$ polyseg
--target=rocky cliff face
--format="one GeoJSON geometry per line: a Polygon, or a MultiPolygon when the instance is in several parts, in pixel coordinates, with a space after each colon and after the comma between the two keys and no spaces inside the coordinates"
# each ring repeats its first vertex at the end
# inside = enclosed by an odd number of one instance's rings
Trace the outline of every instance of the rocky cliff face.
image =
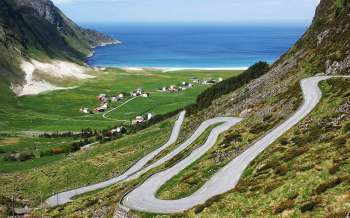
{"type": "Polygon", "coordinates": [[[20,57],[50,60],[55,58],[77,62],[82,62],[85,57],[89,54],[91,48],[96,46],[116,42],[110,37],[92,30],[81,28],[69,19],[49,0],[2,0],[0,3],[0,75],[5,75],[6,79],[9,77],[15,78],[19,78],[21,73],[17,66],[20,64],[15,61],[20,57]]]}
{"type": "Polygon", "coordinates": [[[321,0],[321,1],[316,11],[315,17],[309,29],[301,39],[296,44],[277,64],[289,58],[296,58],[298,63],[295,69],[309,74],[322,73],[332,74],[339,73],[349,73],[350,47],[350,4],[348,0],[321,0]]]}

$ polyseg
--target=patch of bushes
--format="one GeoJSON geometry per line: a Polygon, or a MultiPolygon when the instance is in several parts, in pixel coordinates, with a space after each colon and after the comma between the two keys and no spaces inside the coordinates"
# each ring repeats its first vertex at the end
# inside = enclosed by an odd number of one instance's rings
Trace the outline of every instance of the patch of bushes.
{"type": "Polygon", "coordinates": [[[242,140],[242,135],[239,133],[235,133],[225,136],[225,139],[223,140],[223,144],[229,144],[239,142],[243,141],[242,140]]]}
{"type": "Polygon", "coordinates": [[[350,123],[346,123],[343,128],[343,131],[346,133],[350,133],[350,123]]]}
{"type": "Polygon", "coordinates": [[[222,200],[222,196],[220,194],[219,196],[215,196],[212,198],[211,198],[208,200],[203,204],[196,207],[194,211],[196,214],[200,213],[207,207],[209,207],[214,203],[220,200],[221,198],[222,200]]]}
{"type": "Polygon", "coordinates": [[[350,1],[348,0],[336,0],[335,2],[336,6],[338,9],[342,9],[346,7],[350,1]]]}
{"type": "Polygon", "coordinates": [[[275,174],[281,176],[282,176],[286,175],[289,170],[289,169],[288,165],[284,164],[280,166],[275,169],[275,174]]]}
{"type": "Polygon", "coordinates": [[[337,174],[335,173],[339,170],[340,166],[339,164],[335,164],[327,171],[332,175],[337,174]]]}
{"type": "Polygon", "coordinates": [[[283,138],[280,140],[280,144],[283,145],[288,145],[290,143],[288,139],[287,138],[283,138]]]}
{"type": "Polygon", "coordinates": [[[344,137],[341,137],[334,139],[333,144],[335,146],[338,148],[343,147],[346,145],[347,140],[348,139],[344,137]]]}
{"type": "Polygon", "coordinates": [[[202,93],[198,96],[195,104],[186,107],[186,111],[191,115],[210,106],[214,100],[222,96],[238,89],[249,83],[251,81],[258,78],[268,72],[270,68],[269,64],[265,62],[260,61],[252,66],[240,75],[232,77],[214,85],[202,93]]]}
{"type": "Polygon", "coordinates": [[[294,207],[294,202],[295,204],[294,200],[289,199],[284,201],[283,201],[278,204],[275,206],[274,206],[272,210],[274,214],[278,214],[281,213],[286,210],[291,209],[294,207]]]}
{"type": "Polygon", "coordinates": [[[276,189],[282,185],[282,183],[278,181],[274,181],[276,182],[269,183],[266,187],[265,185],[264,192],[266,194],[267,194],[276,189]]]}
{"type": "Polygon", "coordinates": [[[32,151],[21,151],[21,152],[6,154],[4,158],[6,162],[7,161],[25,161],[33,159],[35,157],[32,151]]]}
{"type": "Polygon", "coordinates": [[[327,181],[321,184],[314,190],[314,194],[317,194],[318,195],[323,193],[327,191],[327,190],[335,187],[343,182],[343,178],[339,177],[336,178],[332,180],[328,181],[327,181]]]}
{"type": "Polygon", "coordinates": [[[307,211],[312,211],[315,207],[321,203],[321,198],[319,197],[317,197],[310,200],[311,201],[306,202],[302,205],[301,205],[300,209],[302,213],[309,212],[307,211]]]}
{"type": "Polygon", "coordinates": [[[307,149],[309,148],[303,147],[299,147],[301,148],[291,148],[284,157],[283,160],[288,161],[289,161],[296,158],[300,156],[309,150],[307,149]]]}
{"type": "Polygon", "coordinates": [[[261,122],[257,124],[250,128],[249,132],[253,134],[257,134],[262,133],[267,130],[268,130],[270,126],[269,124],[264,122],[261,122]]]}

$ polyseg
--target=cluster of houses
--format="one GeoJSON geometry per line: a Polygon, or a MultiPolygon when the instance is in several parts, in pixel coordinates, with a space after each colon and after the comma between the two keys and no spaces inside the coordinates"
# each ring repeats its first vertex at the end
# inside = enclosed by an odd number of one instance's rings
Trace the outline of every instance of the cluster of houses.
{"type": "Polygon", "coordinates": [[[146,98],[150,96],[150,93],[146,92],[143,92],[145,91],[139,88],[137,89],[129,94],[131,95],[129,96],[138,97],[144,97],[146,98]]]}
{"type": "Polygon", "coordinates": [[[212,78],[204,79],[199,79],[195,77],[192,77],[190,78],[191,82],[187,82],[183,81],[183,82],[177,85],[172,85],[168,87],[166,86],[162,87],[159,91],[164,92],[174,93],[186,90],[194,87],[194,84],[203,85],[210,85],[218,83],[223,81],[223,77],[222,79],[221,77],[216,80],[212,78]]]}
{"type": "Polygon", "coordinates": [[[193,84],[191,83],[185,82],[185,81],[180,84],[176,86],[177,85],[172,85],[168,87],[165,86],[160,89],[160,91],[164,92],[175,93],[180,91],[184,91],[190,88],[193,88],[193,84]]]}
{"type": "Polygon", "coordinates": [[[216,80],[212,78],[202,79],[204,80],[199,79],[195,77],[191,77],[191,79],[190,79],[193,83],[197,84],[206,85],[210,85],[220,82],[224,81],[222,80],[224,79],[220,77],[216,80]]]}
{"type": "Polygon", "coordinates": [[[105,94],[101,94],[95,98],[99,101],[100,105],[99,107],[95,108],[95,112],[103,112],[107,110],[109,106],[109,97],[105,94]]]}
{"type": "Polygon", "coordinates": [[[138,116],[133,120],[132,121],[132,125],[142,124],[147,121],[151,120],[154,116],[154,114],[152,113],[148,113],[143,116],[138,116]]]}
{"type": "MultiPolygon", "coordinates": [[[[150,93],[146,92],[139,88],[134,91],[131,92],[130,95],[126,93],[120,93],[114,96],[110,97],[109,98],[107,94],[99,94],[96,98],[100,105],[99,107],[95,108],[94,112],[99,113],[100,112],[104,112],[109,108],[109,104],[112,102],[117,102],[125,99],[130,96],[135,97],[144,97],[146,98],[150,96],[150,93]]],[[[86,107],[84,107],[80,109],[81,114],[82,113],[88,114],[92,114],[93,112],[92,110],[86,107]]]]}
{"type": "Polygon", "coordinates": [[[117,102],[125,99],[126,98],[126,94],[124,93],[119,93],[118,95],[114,96],[111,97],[111,101],[113,102],[117,102]]]}

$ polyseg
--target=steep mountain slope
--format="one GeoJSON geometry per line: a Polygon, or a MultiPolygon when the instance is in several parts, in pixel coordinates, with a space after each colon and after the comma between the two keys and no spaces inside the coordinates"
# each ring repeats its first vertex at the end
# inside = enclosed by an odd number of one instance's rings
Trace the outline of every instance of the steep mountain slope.
{"type": "Polygon", "coordinates": [[[5,79],[10,81],[23,80],[23,75],[19,68],[20,62],[20,58],[34,58],[41,61],[47,61],[51,59],[59,59],[81,63],[85,57],[89,54],[92,47],[107,43],[113,43],[116,41],[111,38],[95,31],[81,28],[70,20],[49,0],[2,0],[0,3],[0,73],[5,79]]]}
{"type": "MultiPolygon", "coordinates": [[[[215,198],[187,213],[188,216],[215,217],[279,217],[344,217],[350,209],[349,191],[349,145],[350,101],[349,97],[350,83],[348,79],[335,79],[322,83],[321,87],[324,94],[324,99],[318,107],[307,119],[297,126],[258,158],[246,172],[236,189],[220,198],[215,198]]],[[[269,72],[245,86],[216,100],[209,108],[192,115],[185,127],[188,133],[203,120],[220,115],[235,116],[242,116],[247,118],[239,127],[232,129],[222,136],[222,140],[207,154],[203,158],[180,175],[167,187],[163,187],[163,191],[158,195],[165,199],[172,199],[187,196],[203,184],[214,173],[256,140],[291,115],[301,103],[302,98],[298,82],[303,78],[321,73],[350,75],[350,6],[349,1],[328,0],[321,0],[311,26],[301,39],[284,55],[277,62],[273,64],[269,72]]]]}

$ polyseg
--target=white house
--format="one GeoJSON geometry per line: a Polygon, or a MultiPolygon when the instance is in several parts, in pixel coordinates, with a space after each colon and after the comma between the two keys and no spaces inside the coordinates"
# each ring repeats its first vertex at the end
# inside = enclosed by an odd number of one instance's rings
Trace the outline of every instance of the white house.
{"type": "Polygon", "coordinates": [[[88,108],[82,108],[81,107],[80,112],[87,114],[91,113],[91,110],[88,108]]]}
{"type": "Polygon", "coordinates": [[[144,121],[145,121],[143,116],[137,116],[132,122],[133,125],[138,124],[144,123],[144,121]]]}
{"type": "Polygon", "coordinates": [[[87,151],[91,149],[91,145],[86,145],[82,147],[79,149],[82,151],[87,151]]]}
{"type": "Polygon", "coordinates": [[[141,96],[145,98],[149,97],[150,95],[150,93],[143,93],[141,96]]]}
{"type": "Polygon", "coordinates": [[[155,115],[152,113],[147,113],[147,120],[151,120],[155,115]]]}

